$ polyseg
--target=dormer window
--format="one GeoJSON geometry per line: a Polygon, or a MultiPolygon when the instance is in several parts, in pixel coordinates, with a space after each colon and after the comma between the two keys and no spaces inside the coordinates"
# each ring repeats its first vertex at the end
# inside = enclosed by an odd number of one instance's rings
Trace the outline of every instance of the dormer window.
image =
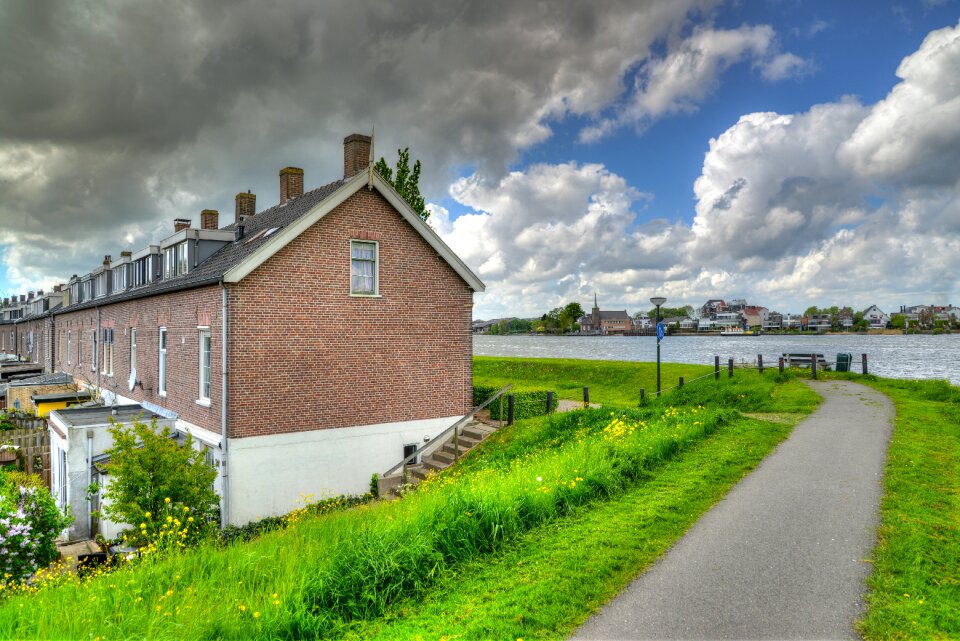
{"type": "Polygon", "coordinates": [[[98,275],[95,280],[95,297],[99,298],[106,296],[110,293],[109,287],[110,283],[110,272],[106,270],[98,275]]]}
{"type": "Polygon", "coordinates": [[[164,249],[164,278],[169,279],[187,273],[189,264],[188,257],[188,246],[187,242],[182,242],[164,249]]]}
{"type": "Polygon", "coordinates": [[[128,287],[127,276],[127,265],[125,264],[113,269],[113,292],[119,292],[124,290],[128,287]]]}

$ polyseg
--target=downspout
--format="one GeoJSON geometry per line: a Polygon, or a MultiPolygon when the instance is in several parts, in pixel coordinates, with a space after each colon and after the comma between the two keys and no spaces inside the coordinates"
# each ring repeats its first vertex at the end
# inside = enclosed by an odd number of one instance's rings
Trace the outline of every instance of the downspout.
{"type": "Polygon", "coordinates": [[[95,338],[93,342],[93,346],[94,356],[93,360],[96,371],[96,390],[98,398],[102,399],[101,383],[100,378],[100,369],[101,369],[99,360],[100,356],[100,350],[98,347],[98,343],[101,338],[101,322],[99,305],[96,308],[96,327],[95,338]]]}
{"type": "Polygon", "coordinates": [[[87,430],[86,434],[87,438],[87,487],[86,491],[87,501],[87,529],[89,538],[93,538],[92,521],[92,497],[90,493],[90,489],[93,482],[93,465],[92,463],[94,430],[87,430]]]}
{"type": "Polygon", "coordinates": [[[222,301],[221,312],[221,371],[222,375],[221,396],[221,440],[220,445],[222,453],[221,458],[221,474],[223,493],[221,504],[221,527],[225,527],[229,522],[229,491],[228,478],[229,474],[228,455],[228,423],[227,419],[228,399],[228,360],[227,356],[228,348],[227,340],[228,336],[227,324],[228,301],[227,290],[223,281],[221,280],[222,301]]]}

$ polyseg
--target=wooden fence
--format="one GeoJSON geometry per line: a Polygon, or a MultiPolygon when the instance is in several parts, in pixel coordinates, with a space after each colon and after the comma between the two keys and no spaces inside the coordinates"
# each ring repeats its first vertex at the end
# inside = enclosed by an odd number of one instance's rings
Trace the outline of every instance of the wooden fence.
{"type": "MultiPolygon", "coordinates": [[[[10,445],[14,448],[4,448],[0,453],[0,464],[7,463],[16,463],[17,467],[23,471],[41,476],[49,489],[51,480],[50,463],[50,440],[45,421],[41,419],[27,419],[22,422],[30,426],[0,432],[0,445],[10,445]]],[[[20,424],[21,420],[14,420],[15,424],[20,424]]]]}

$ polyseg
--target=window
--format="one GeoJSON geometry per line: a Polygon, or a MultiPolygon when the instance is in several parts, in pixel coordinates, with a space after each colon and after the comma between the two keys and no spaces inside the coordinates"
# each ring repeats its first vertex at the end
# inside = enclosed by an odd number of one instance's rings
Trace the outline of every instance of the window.
{"type": "Polygon", "coordinates": [[[185,241],[164,250],[164,278],[168,279],[188,272],[188,245],[185,241]]]}
{"type": "Polygon", "coordinates": [[[128,268],[126,264],[123,264],[113,270],[113,292],[119,292],[125,290],[127,287],[127,272],[128,268]]]}
{"type": "Polygon", "coordinates": [[[96,371],[97,349],[97,330],[92,330],[90,336],[90,349],[91,371],[96,371]]]}
{"type": "Polygon", "coordinates": [[[93,292],[93,281],[88,279],[88,280],[82,282],[81,287],[82,301],[86,301],[90,300],[94,297],[93,292]]]}
{"type": "Polygon", "coordinates": [[[130,331],[130,369],[131,373],[135,372],[137,367],[137,330],[133,327],[130,331]]]}
{"type": "Polygon", "coordinates": [[[77,354],[77,365],[79,369],[82,363],[82,343],[83,331],[78,329],[77,354]]]}
{"type": "Polygon", "coordinates": [[[68,330],[67,335],[67,347],[66,351],[67,359],[67,363],[68,365],[72,364],[72,360],[71,356],[72,350],[72,332],[68,330]]]}
{"type": "Polygon", "coordinates": [[[103,348],[102,353],[102,363],[101,372],[106,375],[113,376],[113,329],[103,329],[102,344],[103,348]]]}
{"type": "Polygon", "coordinates": [[[167,329],[162,327],[159,330],[159,361],[158,384],[158,393],[162,396],[166,396],[166,377],[167,355],[167,329]]]}
{"type": "MultiPolygon", "coordinates": [[[[403,446],[403,459],[406,461],[408,457],[409,457],[416,453],[418,449],[418,447],[416,443],[412,444],[407,444],[403,446]]],[[[419,456],[411,461],[408,461],[409,464],[415,464],[419,462],[419,456]]]]}
{"type": "Polygon", "coordinates": [[[351,241],[351,294],[366,295],[376,295],[378,286],[377,272],[378,242],[351,241]]]}
{"type": "Polygon", "coordinates": [[[109,293],[109,289],[108,285],[109,281],[109,271],[105,271],[97,276],[95,284],[95,297],[104,297],[109,293]]]}
{"type": "Polygon", "coordinates": [[[199,401],[203,403],[209,404],[210,400],[211,355],[211,335],[209,327],[199,329],[199,401]]]}

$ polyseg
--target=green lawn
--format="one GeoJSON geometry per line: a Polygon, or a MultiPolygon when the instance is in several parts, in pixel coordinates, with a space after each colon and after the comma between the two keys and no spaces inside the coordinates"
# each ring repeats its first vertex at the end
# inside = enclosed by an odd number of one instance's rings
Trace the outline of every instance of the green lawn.
{"type": "MultiPolygon", "coordinates": [[[[512,383],[519,388],[535,388],[556,391],[558,398],[583,401],[583,387],[590,387],[590,402],[635,408],[639,400],[641,387],[645,389],[648,398],[656,392],[656,369],[654,364],[633,362],[562,359],[539,359],[474,356],[474,384],[501,387],[512,383]]],[[[710,366],[664,363],[661,366],[661,389],[676,386],[681,375],[688,381],[713,371],[710,366]]]]}
{"type": "Polygon", "coordinates": [[[867,639],[960,639],[960,389],[935,381],[919,382],[871,378],[863,382],[892,397],[897,413],[895,428],[889,448],[879,529],[866,616],[860,624],[860,630],[867,639]]]}

